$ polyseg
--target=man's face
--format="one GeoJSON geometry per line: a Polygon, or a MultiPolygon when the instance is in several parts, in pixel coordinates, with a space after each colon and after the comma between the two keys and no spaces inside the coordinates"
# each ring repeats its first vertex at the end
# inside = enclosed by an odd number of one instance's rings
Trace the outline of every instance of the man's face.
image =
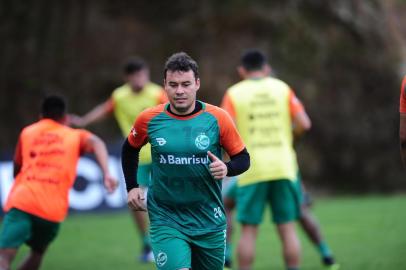
{"type": "Polygon", "coordinates": [[[168,70],[166,74],[166,78],[164,81],[165,89],[171,105],[175,111],[181,114],[188,114],[193,110],[196,99],[196,93],[200,86],[200,80],[194,76],[192,69],[186,72],[178,71],[172,71],[168,70]]]}
{"type": "Polygon", "coordinates": [[[139,71],[128,75],[127,74],[126,79],[127,83],[129,84],[133,91],[137,92],[141,90],[149,81],[149,73],[148,69],[143,69],[139,71]]]}

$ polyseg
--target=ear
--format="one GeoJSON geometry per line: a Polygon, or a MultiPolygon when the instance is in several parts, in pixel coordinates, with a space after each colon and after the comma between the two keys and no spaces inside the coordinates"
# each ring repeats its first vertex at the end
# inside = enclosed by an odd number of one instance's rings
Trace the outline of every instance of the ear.
{"type": "Polygon", "coordinates": [[[200,88],[200,78],[197,78],[196,80],[196,84],[197,88],[196,90],[197,92],[200,88]]]}
{"type": "Polygon", "coordinates": [[[241,79],[245,79],[247,76],[247,72],[244,67],[240,66],[238,66],[237,69],[237,71],[239,75],[241,78],[241,79]]]}

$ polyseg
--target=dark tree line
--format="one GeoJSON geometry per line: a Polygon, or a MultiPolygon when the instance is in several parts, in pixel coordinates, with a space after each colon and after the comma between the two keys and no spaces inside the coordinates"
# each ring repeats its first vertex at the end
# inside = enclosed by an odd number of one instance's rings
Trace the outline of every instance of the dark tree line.
{"type": "MultiPolygon", "coordinates": [[[[337,191],[397,191],[406,187],[399,157],[397,133],[399,83],[399,45],[388,17],[396,15],[379,1],[320,1],[312,0],[266,1],[262,0],[190,1],[116,1],[106,0],[100,1],[0,0],[0,59],[1,153],[12,151],[20,129],[37,118],[39,101],[45,94],[57,91],[67,96],[72,112],[83,113],[109,96],[110,92],[122,82],[121,65],[129,55],[141,55],[150,62],[153,81],[161,83],[163,62],[174,51],[184,50],[199,61],[203,83],[199,98],[218,105],[225,88],[238,81],[235,69],[242,50],[249,47],[259,47],[268,53],[275,73],[292,86],[303,101],[313,121],[313,130],[298,143],[298,154],[305,181],[312,185],[337,191]]],[[[114,121],[110,120],[90,128],[108,141],[120,136],[114,121]]]]}

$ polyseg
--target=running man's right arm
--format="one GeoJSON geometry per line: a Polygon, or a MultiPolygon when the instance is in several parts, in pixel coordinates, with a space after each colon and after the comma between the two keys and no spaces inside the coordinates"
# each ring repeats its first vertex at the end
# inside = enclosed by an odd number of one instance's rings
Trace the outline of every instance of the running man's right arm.
{"type": "Polygon", "coordinates": [[[148,140],[147,129],[147,121],[143,112],[137,118],[133,127],[123,145],[122,150],[121,163],[122,161],[122,168],[125,180],[127,192],[128,192],[127,199],[127,203],[130,209],[137,211],[146,211],[145,202],[145,197],[144,192],[139,186],[137,180],[137,174],[139,158],[139,153],[142,146],[146,144],[148,140]]]}
{"type": "Polygon", "coordinates": [[[140,148],[136,148],[132,146],[128,140],[129,139],[126,139],[122,147],[121,157],[122,167],[123,172],[126,185],[127,192],[129,192],[134,188],[138,188],[139,186],[137,180],[137,173],[139,161],[139,158],[140,148]]]}
{"type": "Polygon", "coordinates": [[[106,101],[105,102],[98,105],[89,112],[83,116],[72,115],[71,114],[69,119],[71,123],[72,124],[79,127],[84,127],[101,120],[112,113],[114,109],[114,102],[112,98],[111,98],[106,101]]]}
{"type": "Polygon", "coordinates": [[[130,209],[137,211],[146,211],[145,204],[145,196],[143,190],[139,186],[137,180],[137,173],[138,169],[139,157],[140,148],[136,148],[131,145],[128,139],[126,139],[122,147],[121,159],[123,172],[128,196],[127,202],[130,209]]]}

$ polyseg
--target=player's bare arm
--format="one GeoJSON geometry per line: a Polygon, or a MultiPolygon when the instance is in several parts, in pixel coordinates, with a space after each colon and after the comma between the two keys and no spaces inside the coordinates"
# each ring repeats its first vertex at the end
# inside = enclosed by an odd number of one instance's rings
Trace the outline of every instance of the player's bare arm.
{"type": "Polygon", "coordinates": [[[96,122],[97,122],[103,119],[109,115],[113,112],[113,103],[111,99],[108,100],[98,105],[93,109],[83,116],[74,115],[74,114],[69,115],[69,119],[70,123],[71,124],[78,127],[84,127],[96,122]]]}
{"type": "Polygon", "coordinates": [[[94,153],[94,154],[99,165],[102,170],[103,174],[103,180],[106,190],[110,193],[114,192],[118,185],[118,181],[113,177],[111,175],[109,171],[108,164],[108,154],[106,146],[102,140],[98,137],[96,135],[92,135],[87,139],[83,148],[84,152],[94,153]]]}

